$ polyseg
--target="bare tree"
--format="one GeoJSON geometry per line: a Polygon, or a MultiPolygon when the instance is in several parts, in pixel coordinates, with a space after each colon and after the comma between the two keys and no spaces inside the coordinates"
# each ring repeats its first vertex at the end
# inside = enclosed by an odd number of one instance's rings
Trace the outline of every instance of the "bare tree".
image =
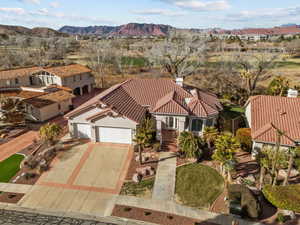
{"type": "Polygon", "coordinates": [[[105,86],[104,81],[104,77],[108,69],[110,62],[111,64],[112,55],[111,42],[109,41],[105,41],[103,42],[92,42],[87,45],[83,50],[83,53],[87,60],[88,64],[88,66],[92,69],[95,74],[96,84],[100,84],[101,89],[105,86]]]}
{"type": "Polygon", "coordinates": [[[237,70],[239,71],[239,74],[242,79],[243,83],[243,87],[247,92],[249,96],[253,95],[253,94],[256,89],[259,82],[265,80],[270,77],[270,70],[275,64],[275,60],[277,59],[277,55],[268,53],[258,53],[252,54],[242,53],[237,54],[232,61],[236,63],[237,70]]]}
{"type": "Polygon", "coordinates": [[[172,32],[164,41],[158,42],[148,51],[146,53],[146,57],[149,61],[152,66],[157,66],[161,67],[164,71],[168,72],[171,76],[178,77],[183,77],[191,75],[195,73],[203,63],[203,59],[206,54],[206,45],[205,41],[197,36],[193,35],[189,33],[183,33],[177,34],[172,32]]]}

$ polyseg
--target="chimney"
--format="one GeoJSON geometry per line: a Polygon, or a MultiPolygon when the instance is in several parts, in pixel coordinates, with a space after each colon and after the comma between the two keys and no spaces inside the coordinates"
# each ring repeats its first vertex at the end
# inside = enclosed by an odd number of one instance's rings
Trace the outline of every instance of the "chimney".
{"type": "Polygon", "coordinates": [[[294,89],[289,89],[288,92],[287,97],[293,98],[297,98],[298,96],[298,91],[294,89]]]}
{"type": "Polygon", "coordinates": [[[176,80],[176,84],[182,87],[183,87],[183,78],[181,77],[177,77],[176,80]]]}

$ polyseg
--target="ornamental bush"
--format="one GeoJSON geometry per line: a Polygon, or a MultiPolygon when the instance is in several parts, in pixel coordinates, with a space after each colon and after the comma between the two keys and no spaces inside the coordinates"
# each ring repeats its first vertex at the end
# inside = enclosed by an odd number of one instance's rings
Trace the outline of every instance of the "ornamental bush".
{"type": "Polygon", "coordinates": [[[241,146],[241,148],[245,151],[250,152],[252,147],[251,128],[241,128],[239,130],[238,128],[236,135],[236,139],[240,142],[241,146]]]}
{"type": "Polygon", "coordinates": [[[300,184],[294,184],[296,185],[281,186],[277,186],[265,185],[263,189],[263,193],[266,199],[276,207],[280,209],[289,210],[300,213],[300,184]]]}

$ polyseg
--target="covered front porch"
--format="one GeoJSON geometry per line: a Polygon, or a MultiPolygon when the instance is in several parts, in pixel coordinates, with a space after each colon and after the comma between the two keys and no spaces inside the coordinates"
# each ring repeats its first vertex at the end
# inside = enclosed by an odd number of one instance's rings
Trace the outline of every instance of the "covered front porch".
{"type": "Polygon", "coordinates": [[[217,117],[201,118],[199,117],[187,116],[165,115],[155,115],[157,134],[157,140],[162,140],[162,133],[166,130],[170,130],[177,131],[177,133],[179,133],[185,131],[190,131],[200,136],[202,135],[205,127],[212,126],[216,125],[217,121],[217,117]]]}

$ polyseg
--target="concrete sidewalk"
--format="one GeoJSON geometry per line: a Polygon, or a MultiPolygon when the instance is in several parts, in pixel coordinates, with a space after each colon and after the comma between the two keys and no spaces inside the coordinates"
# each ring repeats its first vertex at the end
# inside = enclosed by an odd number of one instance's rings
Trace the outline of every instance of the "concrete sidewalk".
{"type": "Polygon", "coordinates": [[[8,183],[0,183],[0,192],[5,192],[18,193],[25,194],[29,192],[33,186],[31,185],[20,184],[8,183]]]}
{"type": "Polygon", "coordinates": [[[207,211],[180,205],[172,201],[166,201],[151,199],[145,199],[128,196],[123,196],[119,195],[116,200],[116,204],[147,209],[176,215],[195,219],[201,222],[209,222],[218,224],[223,225],[231,225],[233,221],[238,221],[240,225],[262,225],[264,224],[252,222],[236,218],[231,215],[219,214],[207,211]]]}
{"type": "Polygon", "coordinates": [[[157,170],[155,180],[154,186],[152,194],[152,199],[163,200],[170,200],[170,201],[174,199],[175,186],[176,172],[176,161],[177,163],[176,155],[172,152],[161,152],[157,170]]]}

